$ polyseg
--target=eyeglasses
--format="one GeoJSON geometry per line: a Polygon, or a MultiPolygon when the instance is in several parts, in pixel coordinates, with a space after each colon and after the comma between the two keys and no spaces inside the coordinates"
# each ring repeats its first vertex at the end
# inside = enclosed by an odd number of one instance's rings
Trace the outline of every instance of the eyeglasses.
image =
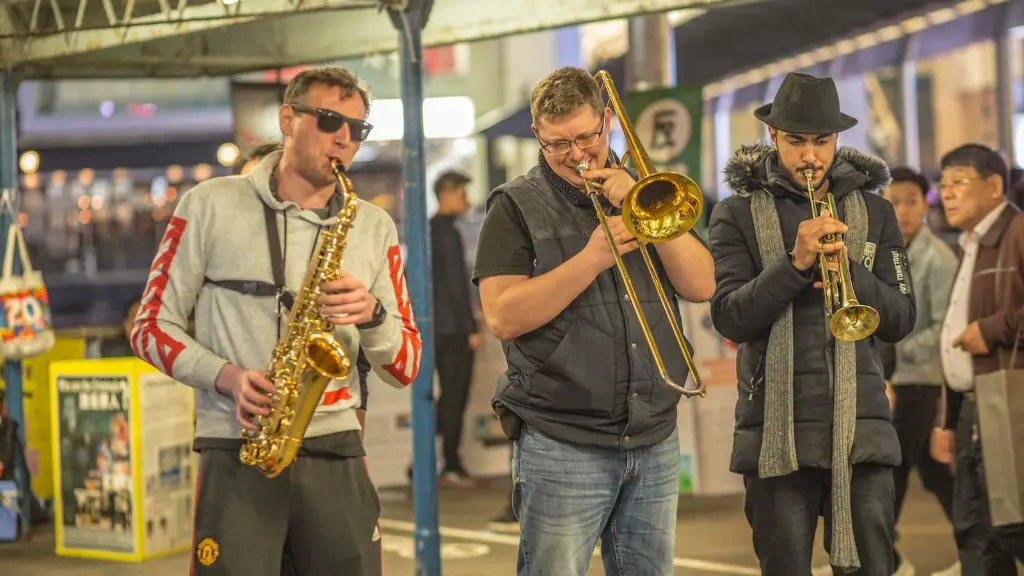
{"type": "Polygon", "coordinates": [[[583,150],[594,147],[601,142],[605,126],[604,120],[602,119],[598,131],[582,135],[572,140],[563,140],[546,143],[538,137],[538,141],[543,151],[552,155],[562,155],[567,154],[571,149],[571,147],[574,143],[578,149],[583,150]]]}
{"type": "Polygon", "coordinates": [[[297,104],[288,105],[298,113],[304,113],[316,116],[317,120],[317,128],[322,132],[332,134],[341,129],[343,125],[348,125],[352,141],[366,141],[373,127],[372,125],[362,120],[350,118],[331,110],[297,104]]]}
{"type": "Polygon", "coordinates": [[[976,180],[969,178],[961,178],[948,183],[944,182],[938,183],[937,187],[940,194],[953,189],[962,189],[976,180]]]}

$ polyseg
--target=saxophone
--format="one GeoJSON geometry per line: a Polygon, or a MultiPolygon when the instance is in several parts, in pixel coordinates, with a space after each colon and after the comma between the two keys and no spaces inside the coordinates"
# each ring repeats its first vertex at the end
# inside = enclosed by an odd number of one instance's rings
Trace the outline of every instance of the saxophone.
{"type": "Polygon", "coordinates": [[[271,400],[270,414],[253,418],[259,429],[242,431],[243,446],[240,451],[240,460],[244,465],[256,467],[264,476],[271,478],[280,474],[295,460],[307,428],[329,381],[348,378],[353,364],[349,352],[334,336],[334,327],[320,315],[318,301],[323,283],[337,279],[341,267],[349,229],[356,214],[357,196],[341,162],[333,159],[332,166],[343,195],[343,205],[333,226],[321,232],[315,248],[300,292],[296,298],[289,315],[287,325],[273,352],[266,377],[277,386],[271,400]]]}

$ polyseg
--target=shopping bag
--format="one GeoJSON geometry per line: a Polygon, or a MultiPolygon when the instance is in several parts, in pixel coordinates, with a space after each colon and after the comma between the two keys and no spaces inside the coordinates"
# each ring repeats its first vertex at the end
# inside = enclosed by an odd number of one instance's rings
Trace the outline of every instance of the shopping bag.
{"type": "Polygon", "coordinates": [[[7,359],[17,360],[42,354],[52,349],[56,339],[53,329],[51,311],[46,290],[41,273],[33,269],[20,225],[15,224],[9,227],[3,264],[3,272],[0,278],[0,354],[7,359]],[[13,275],[15,247],[18,248],[23,270],[20,275],[13,275]]]}
{"type": "Polygon", "coordinates": [[[996,352],[1000,358],[1001,370],[975,377],[975,391],[985,479],[992,526],[1024,523],[1024,369],[1016,369],[1016,356],[1021,333],[1017,332],[1017,340],[1009,357],[1009,362],[1005,362],[1005,350],[996,352]]]}

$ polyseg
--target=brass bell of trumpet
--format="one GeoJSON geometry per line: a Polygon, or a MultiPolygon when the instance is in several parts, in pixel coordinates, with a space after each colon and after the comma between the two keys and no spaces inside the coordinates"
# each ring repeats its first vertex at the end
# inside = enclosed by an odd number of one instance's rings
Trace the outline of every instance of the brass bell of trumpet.
{"type": "MultiPolygon", "coordinates": [[[[825,308],[829,329],[835,338],[842,341],[853,342],[867,338],[875,332],[879,324],[879,313],[872,307],[859,303],[853,289],[848,260],[845,246],[838,258],[837,270],[833,270],[829,265],[827,255],[819,254],[818,262],[821,275],[825,302],[825,308]]],[[[827,193],[822,201],[814,197],[813,170],[804,170],[803,174],[806,180],[808,197],[811,205],[812,219],[821,216],[822,208],[826,209],[833,218],[838,218],[834,198],[831,193],[827,193]]],[[[841,237],[836,234],[826,234],[819,241],[828,244],[837,242],[841,237]]]]}

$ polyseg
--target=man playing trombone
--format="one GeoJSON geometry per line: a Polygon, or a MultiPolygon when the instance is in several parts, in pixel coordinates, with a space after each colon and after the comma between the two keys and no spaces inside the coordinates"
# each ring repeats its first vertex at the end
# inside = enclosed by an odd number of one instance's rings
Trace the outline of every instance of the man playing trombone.
{"type": "Polygon", "coordinates": [[[840,112],[838,92],[832,79],[790,73],[783,82],[773,103],[759,108],[754,115],[768,125],[771,143],[742,147],[726,165],[725,181],[734,194],[718,203],[709,222],[709,246],[715,261],[717,289],[710,306],[714,326],[725,337],[740,344],[737,360],[739,397],[730,470],[743,475],[746,492],[745,509],[763,574],[767,576],[810,576],[813,541],[819,514],[825,517],[825,542],[832,566],[863,576],[893,575],[894,495],[892,467],[900,463],[900,447],[886,394],[881,364],[872,337],[894,344],[910,333],[915,325],[916,309],[907,257],[892,205],[877,194],[891,181],[886,165],[851,148],[837,146],[838,134],[855,125],[857,120],[840,112]]]}
{"type": "MultiPolygon", "coordinates": [[[[631,278],[637,302],[650,319],[652,339],[661,350],[667,375],[680,385],[686,382],[689,368],[665,313],[639,247],[648,251],[664,292],[691,301],[707,301],[714,291],[712,257],[697,237],[689,232],[651,247],[638,241],[625,227],[619,207],[637,178],[619,166],[607,143],[612,110],[604,105],[600,84],[585,70],[564,67],[550,74],[536,86],[531,99],[532,125],[540,146],[538,165],[524,175],[493,190],[487,201],[487,212],[479,238],[473,281],[479,285],[483,311],[490,330],[501,339],[509,366],[492,401],[507,436],[513,441],[513,504],[521,524],[518,575],[584,576],[599,538],[607,575],[660,576],[673,572],[679,465],[676,408],[681,392],[665,384],[656,366],[611,249],[613,244],[631,278]],[[600,224],[585,181],[601,182],[599,204],[608,222],[607,232],[600,224]]],[[[671,309],[678,322],[678,309],[672,300],[671,309]]]]}

